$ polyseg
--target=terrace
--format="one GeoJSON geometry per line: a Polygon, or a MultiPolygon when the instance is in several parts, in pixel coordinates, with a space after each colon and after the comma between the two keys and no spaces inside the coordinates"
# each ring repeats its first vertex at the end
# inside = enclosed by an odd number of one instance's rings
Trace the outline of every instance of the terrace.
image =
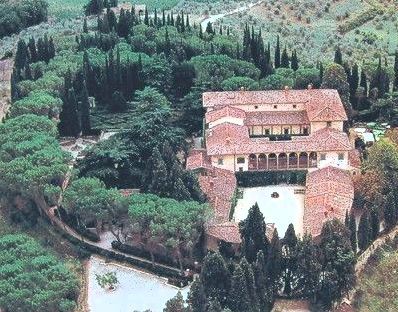
{"type": "Polygon", "coordinates": [[[249,165],[248,167],[249,171],[255,171],[278,170],[304,169],[311,168],[317,168],[318,156],[316,152],[309,152],[311,153],[303,152],[297,153],[294,152],[289,154],[285,153],[278,153],[280,154],[273,153],[267,154],[263,153],[259,154],[249,154],[249,165]]]}

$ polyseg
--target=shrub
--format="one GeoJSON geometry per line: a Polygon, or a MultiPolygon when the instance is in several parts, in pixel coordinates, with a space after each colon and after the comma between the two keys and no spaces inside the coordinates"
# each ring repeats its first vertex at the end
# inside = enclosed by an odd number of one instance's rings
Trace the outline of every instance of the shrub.
{"type": "Polygon", "coordinates": [[[265,172],[259,171],[255,171],[237,172],[236,175],[238,186],[243,187],[256,187],[261,186],[276,185],[282,183],[293,184],[297,184],[304,185],[306,180],[306,171],[302,170],[298,171],[271,171],[265,172]]]}

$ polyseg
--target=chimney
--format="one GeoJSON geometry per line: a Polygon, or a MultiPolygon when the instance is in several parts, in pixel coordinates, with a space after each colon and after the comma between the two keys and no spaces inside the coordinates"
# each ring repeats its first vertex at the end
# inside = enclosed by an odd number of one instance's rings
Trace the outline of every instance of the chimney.
{"type": "Polygon", "coordinates": [[[287,91],[290,89],[289,86],[285,85],[287,86],[284,86],[284,90],[287,91]]]}
{"type": "Polygon", "coordinates": [[[310,83],[309,85],[308,83],[307,89],[309,90],[313,89],[313,85],[310,83]]]}

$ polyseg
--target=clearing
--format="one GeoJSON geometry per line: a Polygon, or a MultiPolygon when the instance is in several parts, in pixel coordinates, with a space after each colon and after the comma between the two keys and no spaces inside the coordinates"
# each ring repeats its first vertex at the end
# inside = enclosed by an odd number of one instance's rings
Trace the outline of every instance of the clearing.
{"type": "MultiPolygon", "coordinates": [[[[88,302],[88,305],[91,312],[109,312],[144,311],[149,309],[153,312],[162,312],[167,301],[176,295],[179,289],[166,283],[166,279],[154,276],[154,275],[135,269],[131,267],[123,266],[110,262],[107,263],[102,259],[93,255],[89,262],[88,302]],[[114,291],[103,290],[97,283],[95,274],[102,274],[108,272],[115,272],[119,283],[114,291]]],[[[189,288],[188,286],[180,290],[185,299],[186,298],[189,288]]]]}
{"type": "Polygon", "coordinates": [[[276,186],[271,186],[248,188],[243,188],[243,198],[239,199],[235,208],[234,219],[237,222],[243,220],[247,217],[249,208],[257,202],[259,206],[260,210],[263,214],[266,223],[274,223],[280,236],[283,236],[290,223],[293,223],[297,235],[301,235],[303,231],[304,195],[304,191],[296,194],[296,190],[305,190],[305,187],[301,186],[283,185],[278,185],[276,186]],[[279,194],[279,198],[272,198],[271,195],[275,192],[279,194]]]}

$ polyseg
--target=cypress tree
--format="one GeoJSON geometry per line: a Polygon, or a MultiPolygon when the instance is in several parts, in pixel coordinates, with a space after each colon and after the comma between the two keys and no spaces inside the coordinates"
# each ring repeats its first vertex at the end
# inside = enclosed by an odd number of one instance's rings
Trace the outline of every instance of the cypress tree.
{"type": "Polygon", "coordinates": [[[292,285],[294,281],[297,269],[297,246],[298,240],[294,228],[293,224],[289,224],[288,228],[283,239],[283,243],[282,247],[283,253],[282,262],[284,285],[284,294],[290,295],[292,291],[292,285]]]}
{"type": "Polygon", "coordinates": [[[342,52],[341,51],[340,47],[337,47],[336,52],[335,50],[334,62],[342,66],[343,66],[342,52]]]}
{"type": "Polygon", "coordinates": [[[88,31],[87,18],[84,18],[83,27],[83,33],[88,33],[88,31]]]}
{"type": "Polygon", "coordinates": [[[218,300],[214,299],[211,299],[208,305],[206,312],[223,312],[223,310],[218,300]]]}
{"type": "Polygon", "coordinates": [[[67,92],[65,98],[64,96],[62,110],[60,114],[60,123],[58,124],[60,135],[65,136],[72,136],[76,137],[80,134],[81,130],[80,122],[78,112],[78,105],[75,92],[73,88],[69,88],[67,92]]]}
{"type": "Polygon", "coordinates": [[[163,160],[159,150],[155,147],[149,160],[150,165],[152,170],[151,170],[149,179],[146,182],[147,192],[156,194],[160,196],[164,196],[167,194],[168,182],[168,177],[166,165],[163,160]]]}
{"type": "Polygon", "coordinates": [[[38,61],[38,58],[36,44],[35,40],[32,36],[29,40],[28,44],[29,56],[29,61],[32,63],[34,63],[38,61]]]}
{"type": "Polygon", "coordinates": [[[81,119],[81,123],[82,131],[83,135],[89,135],[91,131],[90,113],[90,109],[89,98],[87,87],[85,81],[82,88],[81,103],[80,107],[81,119]]]}
{"type": "Polygon", "coordinates": [[[208,253],[204,259],[200,276],[206,296],[215,300],[224,305],[231,286],[231,280],[230,273],[222,256],[217,252],[215,253],[208,253]]]}
{"type": "Polygon", "coordinates": [[[205,292],[201,281],[199,277],[193,281],[193,282],[190,288],[187,301],[188,302],[192,312],[206,312],[207,302],[207,300],[205,292]]]}
{"type": "Polygon", "coordinates": [[[158,28],[158,24],[159,26],[158,21],[157,10],[155,7],[154,12],[154,24],[156,28],[158,28]]]}
{"type": "Polygon", "coordinates": [[[280,286],[279,281],[281,270],[281,264],[282,266],[281,259],[282,258],[281,251],[281,247],[280,240],[278,234],[277,229],[275,229],[271,240],[269,249],[268,254],[267,268],[268,272],[269,282],[273,289],[276,294],[280,286]]]}
{"type": "Polygon", "coordinates": [[[165,11],[163,8],[162,13],[162,26],[165,26],[166,24],[166,20],[165,11]]]}
{"type": "Polygon", "coordinates": [[[210,22],[208,22],[206,28],[206,30],[205,31],[209,34],[213,34],[213,32],[212,23],[210,22]]]}
{"type": "Polygon", "coordinates": [[[378,237],[380,229],[380,224],[379,215],[376,208],[374,207],[371,211],[370,215],[371,233],[371,240],[373,241],[378,237]]]}
{"type": "Polygon", "coordinates": [[[398,91],[398,49],[395,53],[394,66],[394,80],[393,89],[394,91],[398,91]]]}
{"type": "Polygon", "coordinates": [[[386,229],[389,230],[393,228],[397,223],[398,216],[397,213],[397,209],[395,201],[395,197],[392,191],[390,191],[387,195],[385,200],[384,215],[384,220],[386,225],[386,229]]]}
{"type": "Polygon", "coordinates": [[[267,267],[263,251],[259,251],[256,258],[256,261],[253,267],[257,296],[261,312],[268,312],[272,310],[273,305],[274,301],[273,290],[269,287],[267,271],[267,267]]]}
{"type": "Polygon", "coordinates": [[[281,58],[280,43],[279,34],[277,37],[277,41],[275,51],[275,55],[274,62],[275,68],[279,68],[281,65],[281,58]]]}
{"type": "Polygon", "coordinates": [[[347,229],[349,229],[349,217],[348,210],[346,210],[345,218],[344,223],[347,229]]]}
{"type": "Polygon", "coordinates": [[[145,7],[144,20],[144,24],[148,26],[149,24],[149,17],[147,7],[145,7]]]}
{"type": "Polygon", "coordinates": [[[291,60],[291,70],[292,68],[295,72],[299,67],[298,61],[297,54],[296,50],[293,50],[291,60]]]}
{"type": "Polygon", "coordinates": [[[281,63],[280,67],[287,68],[291,67],[290,66],[289,58],[286,47],[283,50],[282,54],[281,63]]]}
{"type": "Polygon", "coordinates": [[[368,247],[370,243],[371,231],[369,220],[368,212],[364,212],[361,216],[358,228],[358,245],[360,250],[363,251],[368,247]]]}
{"type": "Polygon", "coordinates": [[[350,78],[349,82],[350,88],[350,93],[351,97],[355,96],[357,90],[359,85],[359,68],[357,64],[354,64],[350,78]]]}
{"type": "Polygon", "coordinates": [[[237,265],[234,271],[231,281],[231,290],[229,296],[229,302],[228,306],[235,312],[239,312],[244,311],[249,312],[253,311],[252,308],[245,278],[244,273],[240,265],[237,265]]]}
{"type": "Polygon", "coordinates": [[[265,235],[266,231],[266,227],[263,215],[261,212],[257,203],[254,204],[249,210],[247,218],[239,223],[239,228],[242,239],[242,253],[251,264],[254,260],[255,261],[258,251],[262,250],[264,254],[268,254],[268,249],[269,243],[265,235]]]}
{"type": "Polygon", "coordinates": [[[16,69],[20,70],[24,68],[28,62],[28,52],[26,44],[24,40],[22,39],[20,39],[17,44],[17,48],[14,61],[14,65],[16,68],[16,69]]]}
{"type": "Polygon", "coordinates": [[[361,72],[360,85],[364,90],[364,96],[367,97],[368,95],[368,90],[367,77],[365,72],[362,68],[361,72]]]}
{"type": "Polygon", "coordinates": [[[254,312],[258,312],[260,308],[255,285],[254,274],[252,267],[247,261],[244,257],[243,257],[240,262],[240,266],[242,269],[244,274],[246,285],[248,291],[250,302],[251,310],[254,312]]]}
{"type": "Polygon", "coordinates": [[[352,250],[356,253],[358,248],[357,245],[357,230],[355,217],[352,213],[349,218],[349,225],[350,235],[350,239],[352,250]]]}

